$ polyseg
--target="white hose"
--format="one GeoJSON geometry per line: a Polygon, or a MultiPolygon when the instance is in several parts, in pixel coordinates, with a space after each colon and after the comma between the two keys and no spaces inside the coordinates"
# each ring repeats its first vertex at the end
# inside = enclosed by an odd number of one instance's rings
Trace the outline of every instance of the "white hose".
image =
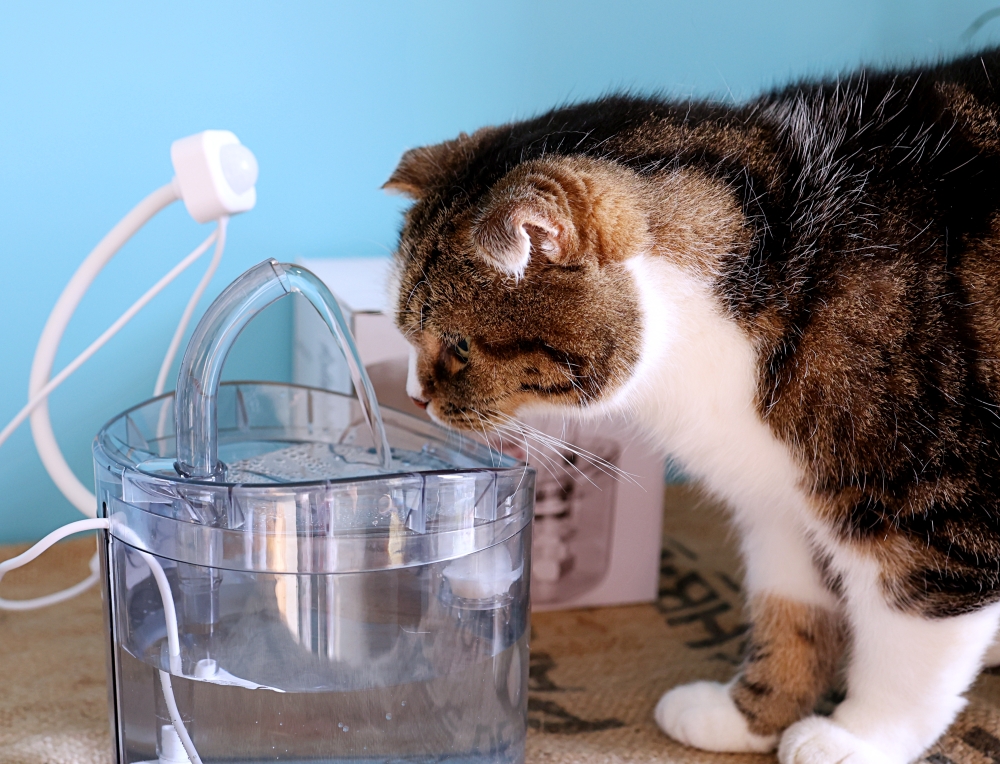
{"type": "MultiPolygon", "coordinates": [[[[115,523],[114,534],[130,546],[148,565],[161,597],[165,621],[170,671],[183,676],[180,656],[179,631],[175,605],[165,572],[156,558],[140,548],[143,544],[136,534],[128,527],[120,523],[115,523]]],[[[74,534],[95,530],[109,530],[112,524],[109,518],[96,518],[72,522],[53,531],[20,555],[0,562],[0,581],[7,572],[21,567],[31,562],[60,540],[74,534]]],[[[203,764],[184,724],[174,697],[169,673],[160,669],[159,676],[161,687],[172,724],[192,764],[203,764]]],[[[0,600],[5,610],[33,609],[36,605],[25,607],[25,603],[37,603],[43,597],[33,600],[0,600]]],[[[92,572],[94,567],[95,556],[91,561],[92,572]]],[[[57,594],[63,595],[70,590],[57,594]]]]}
{"type": "Polygon", "coordinates": [[[159,677],[164,698],[172,724],[191,763],[192,764],[202,764],[200,757],[188,732],[183,722],[173,693],[170,674],[164,670],[159,670],[159,677]]]}
{"type": "MultiPolygon", "coordinates": [[[[193,313],[217,268],[224,250],[228,217],[219,218],[215,232],[162,278],[54,378],[50,376],[63,334],[84,295],[102,269],[129,239],[158,212],[181,197],[174,181],[149,195],[127,214],[99,243],[78,268],[60,296],[47,321],[36,349],[29,380],[29,402],[0,433],[0,446],[29,415],[33,436],[40,458],[53,481],[70,502],[91,519],[74,522],[53,531],[22,554],[0,563],[0,580],[7,571],[26,565],[63,538],[85,531],[110,528],[110,519],[96,518],[97,498],[78,480],[66,462],[55,438],[48,411],[48,395],[101,348],[149,302],[203,254],[215,242],[215,252],[209,266],[188,302],[173,336],[157,377],[154,395],[160,394],[193,313]]],[[[178,626],[175,605],[165,572],[155,557],[142,550],[139,538],[125,525],[117,524],[115,533],[134,548],[148,565],[161,596],[165,621],[170,671],[182,675],[178,626]]],[[[77,584],[60,592],[28,600],[0,600],[0,610],[32,610],[67,600],[86,590],[99,580],[99,557],[96,553],[90,560],[90,576],[77,584]]],[[[160,669],[159,679],[170,719],[191,764],[203,764],[177,708],[169,673],[160,669]]]]}
{"type": "MultiPolygon", "coordinates": [[[[228,216],[220,217],[215,231],[193,251],[175,266],[128,309],[104,332],[54,378],[49,378],[62,336],[78,304],[101,270],[127,241],[153,216],[180,196],[173,181],[149,195],[122,219],[101,241],[78,268],[60,296],[47,321],[35,353],[29,384],[29,402],[0,433],[1,446],[29,415],[37,450],[48,473],[62,493],[86,516],[96,517],[97,498],[77,479],[68,466],[52,431],[47,399],[52,392],[115,335],[143,308],[215,243],[215,252],[209,266],[188,302],[161,365],[154,394],[160,394],[189,322],[223,254],[228,216]]],[[[13,603],[0,598],[0,610],[27,610],[45,607],[67,600],[83,592],[99,580],[98,559],[96,554],[90,561],[90,575],[82,581],[62,591],[43,597],[13,603]]]]}
{"type": "Polygon", "coordinates": [[[153,555],[141,549],[142,542],[130,528],[119,522],[114,524],[114,535],[132,547],[133,551],[140,555],[149,567],[161,596],[165,621],[170,671],[158,670],[161,688],[171,722],[191,763],[191,764],[203,764],[181,717],[172,688],[170,674],[174,673],[183,676],[180,654],[179,632],[174,600],[166,574],[159,562],[153,555]]]}
{"type": "MultiPolygon", "coordinates": [[[[48,382],[62,336],[80,301],[98,274],[123,245],[153,216],[180,197],[176,184],[172,180],[146,197],[121,220],[98,244],[79,267],[61,294],[46,323],[34,356],[29,379],[29,400],[35,397],[48,382]]],[[[60,450],[52,429],[47,400],[42,400],[31,414],[31,429],[40,458],[53,481],[70,502],[86,516],[95,517],[97,508],[95,496],[79,481],[66,462],[60,450]]]]}
{"type": "MultiPolygon", "coordinates": [[[[68,536],[87,531],[108,528],[109,520],[101,518],[76,521],[53,531],[22,554],[10,559],[0,562],[0,580],[9,571],[23,566],[32,561],[54,544],[68,536]]],[[[62,601],[78,594],[94,583],[100,576],[95,564],[98,560],[96,555],[90,562],[91,576],[70,589],[50,595],[29,600],[9,600],[0,598],[0,609],[9,610],[28,610],[62,601]]]]}

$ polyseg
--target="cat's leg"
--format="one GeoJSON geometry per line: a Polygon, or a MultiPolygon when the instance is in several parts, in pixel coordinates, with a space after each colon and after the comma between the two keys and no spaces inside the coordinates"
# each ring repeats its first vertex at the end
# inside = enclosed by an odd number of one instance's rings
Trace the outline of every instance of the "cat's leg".
{"type": "Polygon", "coordinates": [[[885,601],[877,570],[858,570],[845,576],[845,591],[852,632],[847,696],[829,719],[815,716],[802,720],[788,729],[782,737],[779,753],[781,764],[876,764],[902,764],[913,761],[944,732],[966,702],[962,696],[978,672],[982,659],[997,630],[1000,608],[996,604],[969,614],[947,618],[929,618],[900,611],[885,601]]]}
{"type": "Polygon", "coordinates": [[[782,730],[812,711],[821,693],[827,689],[833,677],[842,648],[842,633],[836,600],[824,584],[804,535],[788,522],[773,522],[740,523],[751,623],[748,652],[740,672],[730,683],[699,682],[675,688],[662,697],[654,713],[659,726],[674,739],[700,749],[726,752],[774,750],[782,730]]]}

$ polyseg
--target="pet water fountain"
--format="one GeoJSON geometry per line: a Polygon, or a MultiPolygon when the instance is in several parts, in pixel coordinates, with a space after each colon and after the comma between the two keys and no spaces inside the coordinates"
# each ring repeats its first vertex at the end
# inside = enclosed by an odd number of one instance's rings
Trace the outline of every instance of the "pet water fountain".
{"type": "Polygon", "coordinates": [[[478,442],[378,405],[336,300],[315,276],[300,268],[267,260],[243,274],[214,301],[195,331],[181,364],[176,393],[152,399],[116,417],[98,434],[94,448],[98,503],[110,523],[103,557],[112,731],[117,763],[207,764],[211,762],[523,762],[526,727],[531,523],[535,490],[533,471],[508,457],[498,457],[478,442]],[[285,384],[220,381],[223,363],[240,330],[267,305],[294,291],[310,301],[337,337],[348,359],[358,397],[285,384]]]}

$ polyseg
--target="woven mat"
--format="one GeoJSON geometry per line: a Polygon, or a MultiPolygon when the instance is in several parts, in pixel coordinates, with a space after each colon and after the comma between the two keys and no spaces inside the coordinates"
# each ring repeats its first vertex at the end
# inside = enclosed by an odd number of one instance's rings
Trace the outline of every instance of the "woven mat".
{"type": "MultiPolygon", "coordinates": [[[[708,754],[685,748],[661,735],[650,716],[658,696],[676,684],[699,679],[728,680],[737,665],[746,627],[742,619],[737,557],[718,510],[684,486],[670,486],[666,500],[661,596],[657,604],[534,614],[531,647],[528,764],[606,764],[626,762],[721,764],[771,764],[771,756],[708,754]]],[[[46,610],[21,613],[0,612],[0,764],[110,764],[105,677],[104,629],[98,592],[91,591],[73,601],[46,610]]],[[[1000,764],[1000,674],[983,674],[970,693],[970,706],[926,759],[933,764],[1000,764]]],[[[30,597],[60,588],[86,575],[92,540],[62,543],[37,565],[9,575],[3,582],[4,597],[30,597]]],[[[21,548],[0,548],[0,560],[16,554],[21,548]]]]}

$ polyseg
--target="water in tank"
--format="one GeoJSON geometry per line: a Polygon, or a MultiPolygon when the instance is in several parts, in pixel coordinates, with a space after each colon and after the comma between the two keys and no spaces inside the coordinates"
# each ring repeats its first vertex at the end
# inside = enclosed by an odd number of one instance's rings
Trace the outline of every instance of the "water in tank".
{"type": "Polygon", "coordinates": [[[526,728],[531,530],[535,475],[529,468],[459,435],[391,409],[380,410],[334,298],[311,273],[268,260],[247,272],[223,292],[202,318],[182,361],[177,392],[141,404],[117,416],[99,434],[93,447],[100,512],[111,520],[104,563],[112,735],[118,764],[240,762],[523,762],[526,728]],[[309,299],[341,341],[350,362],[359,397],[292,385],[246,382],[219,384],[225,356],[241,329],[266,305],[293,291],[309,299]]]}

